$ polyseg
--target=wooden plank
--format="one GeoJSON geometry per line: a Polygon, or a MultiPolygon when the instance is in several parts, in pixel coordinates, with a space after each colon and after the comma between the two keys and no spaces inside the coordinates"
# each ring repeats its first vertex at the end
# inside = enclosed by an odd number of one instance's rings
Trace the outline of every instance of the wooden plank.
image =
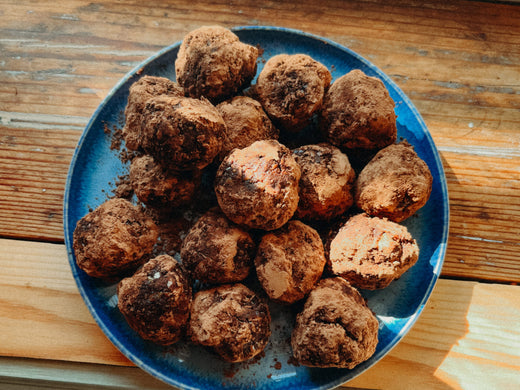
{"type": "Polygon", "coordinates": [[[97,364],[60,361],[0,357],[0,389],[5,390],[30,390],[43,389],[66,390],[89,390],[93,389],[100,390],[167,390],[173,388],[134,366],[127,367],[97,364]]]}
{"type": "Polygon", "coordinates": [[[83,302],[72,276],[68,263],[64,245],[1,239],[0,244],[0,263],[3,270],[0,276],[0,348],[0,356],[36,357],[34,358],[130,365],[129,361],[109,342],[94,321],[83,302]]]}
{"type": "MultiPolygon", "coordinates": [[[[441,279],[419,319],[406,337],[381,362],[359,377],[348,383],[348,386],[363,388],[385,388],[396,389],[425,387],[435,389],[456,388],[481,388],[485,383],[503,389],[520,387],[520,308],[518,304],[520,296],[520,286],[489,284],[441,279]],[[392,381],[388,374],[399,377],[399,381],[392,381]]],[[[95,324],[77,291],[69,269],[64,246],[59,244],[39,243],[2,239],[0,243],[0,266],[2,270],[0,279],[0,356],[25,357],[126,366],[130,364],[109,342],[95,324]]],[[[100,373],[107,374],[103,368],[100,373]]]]}
{"type": "Polygon", "coordinates": [[[50,117],[41,118],[28,116],[26,122],[14,121],[13,127],[0,127],[0,236],[18,237],[63,242],[63,194],[71,158],[81,133],[76,129],[69,130],[68,126],[75,126],[81,122],[74,118],[55,124],[50,117]],[[33,121],[39,121],[36,126],[33,121]]]}
{"type": "MultiPolygon", "coordinates": [[[[129,367],[60,361],[13,358],[0,358],[0,389],[5,390],[40,390],[44,389],[63,390],[143,390],[171,390],[175,388],[151,376],[147,373],[134,366],[129,367]]],[[[362,390],[346,384],[342,389],[355,390],[362,390]]]]}
{"type": "Polygon", "coordinates": [[[445,275],[472,278],[520,282],[520,272],[514,263],[520,261],[519,240],[514,232],[520,221],[518,192],[520,176],[517,163],[520,146],[520,71],[517,65],[520,61],[520,6],[458,1],[447,4],[411,1],[388,4],[382,1],[347,2],[329,1],[322,4],[309,1],[267,2],[245,1],[235,5],[223,0],[193,3],[188,0],[142,8],[142,2],[103,2],[69,1],[54,5],[30,2],[3,1],[0,22],[0,197],[0,236],[62,242],[62,196],[69,162],[81,131],[101,100],[125,73],[157,50],[181,39],[186,32],[203,24],[242,25],[274,25],[300,29],[336,40],[364,56],[392,77],[411,99],[423,116],[441,153],[447,175],[452,206],[450,240],[446,261],[445,275]]]}

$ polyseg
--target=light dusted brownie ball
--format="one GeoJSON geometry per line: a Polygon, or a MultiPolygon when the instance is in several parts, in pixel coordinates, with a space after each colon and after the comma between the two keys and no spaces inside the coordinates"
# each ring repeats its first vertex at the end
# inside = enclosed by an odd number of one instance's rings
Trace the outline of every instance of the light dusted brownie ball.
{"type": "Polygon", "coordinates": [[[226,361],[231,362],[240,362],[248,360],[261,353],[267,345],[270,335],[270,314],[268,306],[252,291],[241,283],[224,285],[214,288],[197,292],[194,297],[192,306],[189,333],[193,342],[210,348],[226,361]]]}
{"type": "Polygon", "coordinates": [[[433,178],[427,165],[416,153],[413,147],[408,142],[404,141],[398,144],[391,145],[379,151],[376,155],[364,168],[359,174],[355,187],[355,201],[357,206],[372,216],[385,217],[396,222],[400,222],[411,216],[427,203],[431,193],[433,178]]]}
{"type": "Polygon", "coordinates": [[[186,171],[177,172],[169,169],[165,166],[156,162],[152,156],[144,155],[133,159],[130,166],[129,177],[134,192],[139,200],[145,204],[155,207],[168,207],[170,208],[188,204],[193,199],[194,195],[200,184],[200,172],[186,171]]]}
{"type": "Polygon", "coordinates": [[[233,148],[244,148],[256,141],[268,139],[278,139],[279,135],[279,131],[274,126],[259,102],[249,97],[243,96],[238,96],[221,103],[216,107],[222,116],[226,125],[226,131],[221,150],[219,156],[221,161],[233,148]]]}
{"type": "Polygon", "coordinates": [[[342,214],[351,207],[354,201],[353,192],[355,173],[350,164],[348,157],[337,148],[327,143],[323,143],[315,145],[306,145],[293,150],[292,152],[297,162],[301,166],[302,173],[299,184],[299,204],[295,216],[302,219],[313,220],[329,220],[342,214]]]}
{"type": "Polygon", "coordinates": [[[321,277],[326,261],[323,244],[319,235],[314,229],[299,221],[292,220],[282,227],[263,236],[259,245],[255,261],[255,265],[258,278],[264,290],[271,299],[280,303],[291,304],[305,297],[321,277]]]}
{"type": "Polygon", "coordinates": [[[217,283],[221,284],[242,281],[248,276],[253,265],[253,260],[255,249],[255,245],[250,235],[228,219],[218,208],[214,208],[202,215],[190,230],[183,241],[181,252],[182,263],[190,272],[193,279],[209,283],[217,283]]]}
{"type": "Polygon", "coordinates": [[[266,230],[274,230],[285,224],[293,215],[298,205],[298,187],[301,171],[289,149],[275,140],[264,140],[255,142],[246,148],[234,150],[223,160],[217,171],[215,182],[215,191],[219,205],[228,218],[239,225],[266,230]]]}
{"type": "Polygon", "coordinates": [[[292,332],[291,343],[294,359],[304,366],[319,367],[334,367],[351,369],[370,358],[375,352],[378,341],[378,320],[369,308],[360,293],[346,281],[338,276],[334,278],[322,279],[309,295],[306,301],[302,312],[297,315],[296,324],[292,332]]]}
{"type": "Polygon", "coordinates": [[[124,199],[115,198],[107,201],[78,221],[73,234],[73,247],[78,267],[93,277],[107,279],[113,278],[135,269],[143,263],[151,252],[158,238],[158,229],[152,219],[148,217],[136,206],[124,199]]]}
{"type": "Polygon", "coordinates": [[[141,145],[142,136],[141,123],[142,119],[141,117],[147,100],[152,97],[164,95],[173,96],[183,96],[185,91],[176,83],[166,78],[145,75],[130,86],[128,100],[125,110],[125,125],[122,131],[126,147],[130,150],[139,150],[141,145]]]}
{"type": "Polygon", "coordinates": [[[368,76],[361,71],[356,69],[337,79],[325,95],[321,112],[320,127],[328,142],[341,148],[354,149],[358,148],[365,149],[380,149],[395,142],[397,136],[396,117],[394,110],[394,102],[383,83],[377,78],[368,76]]]}
{"type": "Polygon", "coordinates": [[[118,307],[129,325],[136,332],[144,339],[163,345],[169,345],[179,341],[186,330],[192,299],[192,293],[190,281],[181,265],[173,258],[167,255],[161,255],[148,262],[132,276],[121,280],[118,285],[118,307]]]}
{"type": "Polygon", "coordinates": [[[225,124],[221,116],[213,105],[206,100],[163,96],[148,99],[143,111],[142,120],[142,147],[146,153],[152,156],[158,161],[163,161],[168,164],[171,169],[182,170],[190,170],[201,169],[209,165],[219,152],[222,144],[221,138],[225,131],[225,124]]]}
{"type": "Polygon", "coordinates": [[[256,74],[258,51],[256,47],[240,42],[238,36],[226,28],[218,26],[204,26],[190,32],[185,36],[179,50],[175,64],[177,82],[184,88],[186,94],[191,97],[196,98],[203,96],[215,103],[234,95],[248,85],[256,74]]]}
{"type": "Polygon", "coordinates": [[[332,79],[330,72],[324,65],[304,54],[280,54],[269,59],[260,73],[255,88],[255,92],[267,113],[276,125],[288,131],[300,131],[308,125],[312,116],[321,109],[324,95],[332,79]]]}
{"type": "Polygon", "coordinates": [[[341,276],[349,281],[354,287],[373,290],[386,287],[394,280],[400,277],[417,262],[419,255],[419,248],[416,242],[406,228],[385,218],[371,217],[365,214],[359,214],[350,218],[340,229],[330,243],[327,267],[332,274],[341,276]]]}

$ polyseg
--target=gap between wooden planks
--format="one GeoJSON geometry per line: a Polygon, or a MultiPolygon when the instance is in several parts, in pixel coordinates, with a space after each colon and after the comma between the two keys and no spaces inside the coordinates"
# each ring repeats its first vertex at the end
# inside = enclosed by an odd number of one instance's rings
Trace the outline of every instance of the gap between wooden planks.
{"type": "MultiPolygon", "coordinates": [[[[504,389],[520,388],[520,286],[515,286],[440,279],[420,318],[408,334],[390,353],[371,369],[348,383],[348,387],[373,388],[424,388],[445,389],[494,387],[504,389]],[[392,382],[398,376],[398,381],[392,382]]],[[[126,366],[132,365],[108,340],[95,323],[82,300],[71,274],[64,245],[4,239],[0,240],[0,356],[29,358],[126,366]]]]}

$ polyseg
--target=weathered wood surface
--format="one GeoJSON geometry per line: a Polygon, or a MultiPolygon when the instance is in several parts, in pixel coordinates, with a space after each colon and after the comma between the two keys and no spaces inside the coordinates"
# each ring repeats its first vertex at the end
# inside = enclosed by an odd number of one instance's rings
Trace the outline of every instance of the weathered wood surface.
{"type": "MultiPolygon", "coordinates": [[[[388,74],[405,91],[422,115],[439,150],[446,174],[451,205],[449,245],[441,276],[456,280],[441,279],[420,319],[405,339],[380,363],[347,385],[365,388],[484,388],[491,383],[496,388],[520,388],[520,312],[520,255],[520,5],[464,1],[443,2],[366,0],[358,2],[338,1],[185,1],[148,3],[140,1],[79,1],[37,2],[0,0],[0,356],[29,358],[85,363],[70,370],[89,371],[108,376],[98,363],[119,366],[122,378],[134,368],[107,340],[89,314],[72,279],[63,245],[62,202],[68,167],[81,132],[98,105],[123,75],[165,46],[181,40],[185,33],[201,25],[218,24],[228,27],[243,25],[273,25],[299,29],[335,40],[362,55],[388,74]],[[499,282],[504,284],[480,283],[475,281],[499,282]]],[[[128,381],[113,379],[114,386],[132,388],[128,381]]],[[[147,383],[134,375],[137,383],[147,383]]]]}
{"type": "Polygon", "coordinates": [[[451,206],[451,227],[444,276],[519,282],[520,163],[520,6],[471,2],[405,2],[389,5],[384,2],[318,2],[310,1],[257,3],[252,1],[231,4],[227,1],[179,2],[143,7],[141,2],[23,2],[1,1],[0,9],[0,236],[62,242],[62,210],[63,192],[69,163],[80,134],[97,105],[124,74],[160,48],[180,40],[186,32],[201,25],[215,23],[227,26],[260,24],[295,28],[330,38],[358,52],[383,70],[407,93],[426,121],[442,157],[448,184],[451,206]]]}
{"type": "MultiPolygon", "coordinates": [[[[520,309],[518,302],[520,295],[520,286],[513,286],[441,279],[419,319],[406,337],[380,363],[346,385],[350,386],[377,389],[425,388],[439,389],[480,388],[481,383],[492,384],[501,389],[511,389],[520,387],[520,309]],[[394,383],[390,382],[397,371],[400,379],[394,383]]],[[[64,244],[31,243],[15,240],[0,239],[0,269],[5,270],[0,275],[0,356],[25,357],[126,366],[131,365],[106,338],[91,317],[78,292],[70,272],[64,244]]]]}

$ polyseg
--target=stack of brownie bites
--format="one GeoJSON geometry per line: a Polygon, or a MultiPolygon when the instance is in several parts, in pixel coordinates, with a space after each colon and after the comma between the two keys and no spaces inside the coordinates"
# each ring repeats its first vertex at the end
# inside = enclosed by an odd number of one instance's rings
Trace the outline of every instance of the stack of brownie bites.
{"type": "Polygon", "coordinates": [[[118,307],[131,328],[143,338],[162,345],[169,345],[183,339],[206,347],[228,362],[243,362],[263,352],[271,335],[269,301],[298,308],[290,341],[295,362],[307,366],[352,368],[374,355],[378,339],[378,321],[358,289],[383,289],[414,265],[420,253],[416,242],[401,222],[423,207],[430,195],[433,179],[426,164],[405,140],[398,144],[394,103],[382,82],[355,69],[333,81],[329,69],[306,54],[277,55],[267,60],[254,85],[260,49],[244,43],[229,29],[214,26],[198,28],[185,36],[175,62],[176,81],[144,74],[130,88],[123,132],[125,146],[132,156],[129,177],[135,199],[112,198],[79,220],[72,240],[78,266],[90,276],[118,283],[118,307]],[[170,238],[161,226],[172,211],[196,216],[183,232],[175,255],[160,251],[160,245],[170,238]]]}

